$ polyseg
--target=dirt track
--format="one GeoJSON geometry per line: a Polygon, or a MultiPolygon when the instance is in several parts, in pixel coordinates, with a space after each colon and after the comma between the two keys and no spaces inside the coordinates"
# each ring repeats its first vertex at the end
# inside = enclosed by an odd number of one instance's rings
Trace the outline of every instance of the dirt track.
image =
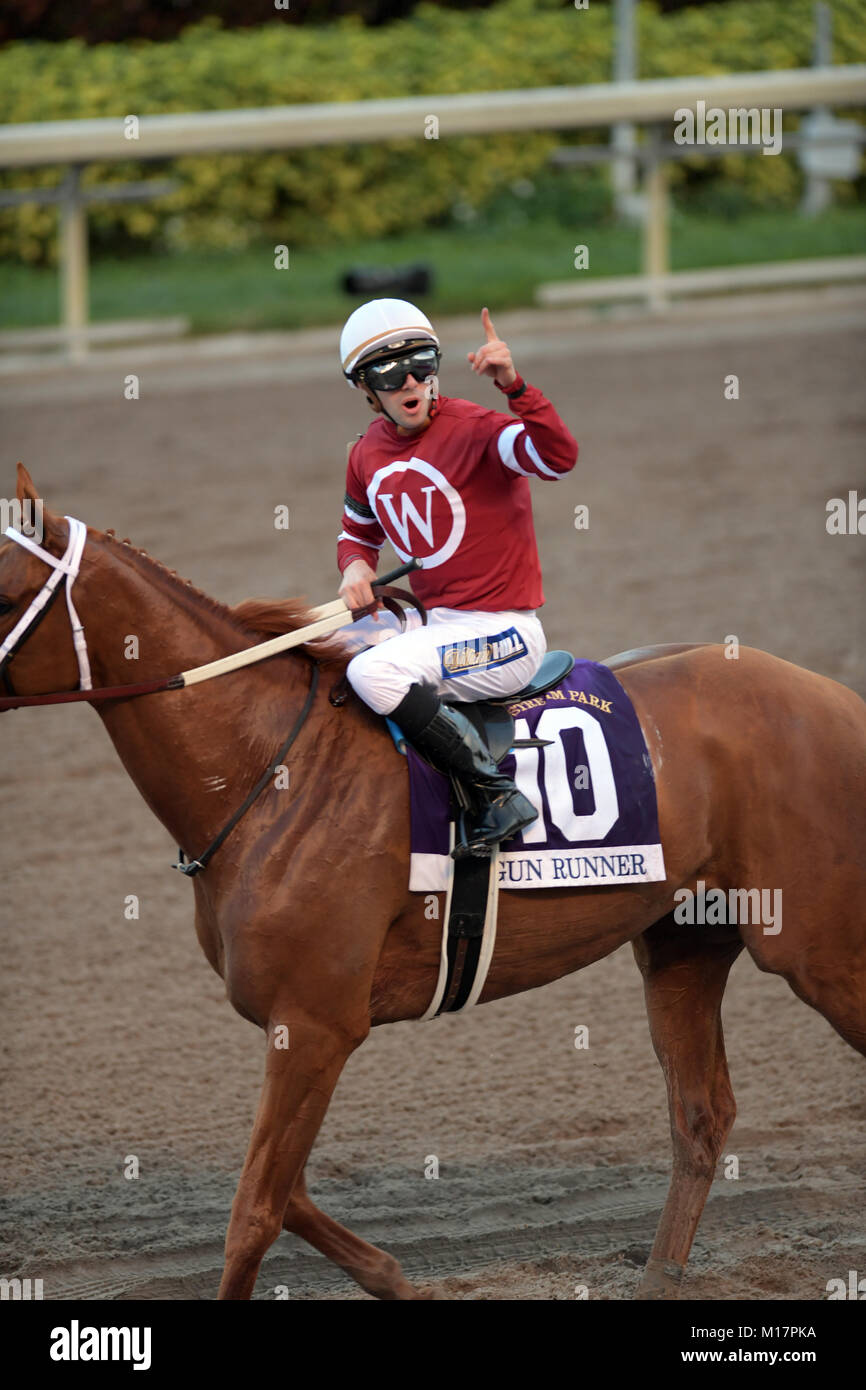
{"type": "MultiPolygon", "coordinates": [[[[3,816],[2,1187],[0,1274],[43,1277],[46,1297],[213,1298],[218,1282],[225,1225],[257,1098],[263,1054],[259,1036],[230,1009],[193,936],[189,885],[168,869],[174,847],[143,805],[91,711],[54,709],[10,713],[0,725],[0,795],[3,816]],[[126,894],[140,896],[141,920],[124,920],[126,894]],[[139,1156],[141,1177],[123,1179],[127,1154],[139,1156]]],[[[866,692],[865,538],[826,535],[827,498],[866,492],[863,333],[851,325],[858,292],[774,316],[760,306],[714,325],[571,328],[548,340],[530,315],[497,322],[529,377],[549,393],[582,444],[578,473],[557,487],[536,486],[536,513],[548,601],[544,616],[549,641],[597,658],[646,641],[723,640],[730,634],[866,692]],[[590,530],[574,531],[574,504],[590,505],[590,530]],[[723,377],[739,375],[740,400],[723,400],[723,377]]],[[[408,1275],[454,1298],[570,1299],[579,1283],[596,1299],[632,1296],[666,1190],[669,1150],[663,1080],[650,1045],[639,977],[629,947],[574,977],[456,1018],[379,1029],[347,1065],[309,1166],[312,1191],[325,1210],[400,1258],[408,1275]],[[590,1050],[573,1049],[575,1024],[589,1024],[590,1050]],[[426,1156],[439,1157],[439,1181],[424,1179],[426,1156]]],[[[82,387],[71,377],[22,379],[7,392],[3,489],[8,495],[16,457],[26,461],[49,504],[132,539],[221,599],[300,591],[321,602],[332,595],[346,440],[363,426],[362,404],[338,380],[279,381],[279,363],[260,374],[213,363],[209,385],[190,370],[141,367],[142,399],[122,400],[123,365],[112,359],[82,387]],[[291,506],[291,531],[273,531],[273,507],[291,506]]],[[[863,1061],[779,981],[741,958],[733,972],[723,1013],[739,1117],[726,1151],[739,1157],[739,1180],[717,1179],[694,1247],[684,1298],[822,1299],[829,1279],[865,1272],[866,1074],[863,1061]]],[[[292,1298],[365,1297],[304,1244],[284,1235],[265,1260],[256,1297],[287,1284],[292,1298]]],[[[472,381],[453,351],[442,370],[447,394],[496,394],[472,381]]],[[[476,347],[475,330],[452,326],[454,348],[476,347]]]]}

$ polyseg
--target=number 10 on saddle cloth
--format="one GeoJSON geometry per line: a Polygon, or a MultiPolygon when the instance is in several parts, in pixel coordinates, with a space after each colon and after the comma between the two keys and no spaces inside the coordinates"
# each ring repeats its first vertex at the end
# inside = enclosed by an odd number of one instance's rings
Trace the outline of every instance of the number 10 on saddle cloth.
{"type": "MultiPolygon", "coordinates": [[[[666,876],[659,834],[654,772],[645,739],[630,699],[610,669],[592,661],[577,661],[566,680],[544,694],[508,707],[515,720],[515,741],[532,737],[546,742],[544,747],[513,748],[500,763],[538,810],[538,819],[500,847],[499,889],[584,888],[664,880],[666,876]]],[[[410,892],[446,892],[449,872],[449,781],[426,764],[409,746],[407,750],[410,776],[411,842],[410,892]]]]}

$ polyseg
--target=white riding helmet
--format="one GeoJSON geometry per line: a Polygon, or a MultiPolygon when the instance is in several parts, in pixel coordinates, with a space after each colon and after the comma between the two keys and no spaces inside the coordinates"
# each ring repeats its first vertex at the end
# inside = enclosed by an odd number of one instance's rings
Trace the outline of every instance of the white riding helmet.
{"type": "Polygon", "coordinates": [[[430,343],[439,348],[439,339],[429,320],[415,305],[400,299],[381,298],[367,302],[352,313],[343,328],[340,341],[340,356],[343,373],[351,387],[358,388],[353,375],[360,363],[389,352],[408,350],[417,344],[430,343]]]}

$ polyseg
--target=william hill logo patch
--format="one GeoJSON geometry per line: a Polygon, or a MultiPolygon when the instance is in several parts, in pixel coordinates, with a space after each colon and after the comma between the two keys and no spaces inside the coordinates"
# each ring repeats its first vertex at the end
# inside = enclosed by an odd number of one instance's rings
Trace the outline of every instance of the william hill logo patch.
{"type": "Polygon", "coordinates": [[[527,655],[527,647],[515,627],[498,634],[446,645],[439,648],[443,678],[447,678],[482,669],[492,669],[527,655]]]}

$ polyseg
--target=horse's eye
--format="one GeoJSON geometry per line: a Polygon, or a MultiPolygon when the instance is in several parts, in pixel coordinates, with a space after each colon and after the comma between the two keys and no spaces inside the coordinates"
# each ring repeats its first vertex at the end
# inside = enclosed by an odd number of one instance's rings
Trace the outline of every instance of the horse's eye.
{"type": "Polygon", "coordinates": [[[15,606],[14,602],[5,598],[0,595],[0,617],[12,611],[15,606]]]}

